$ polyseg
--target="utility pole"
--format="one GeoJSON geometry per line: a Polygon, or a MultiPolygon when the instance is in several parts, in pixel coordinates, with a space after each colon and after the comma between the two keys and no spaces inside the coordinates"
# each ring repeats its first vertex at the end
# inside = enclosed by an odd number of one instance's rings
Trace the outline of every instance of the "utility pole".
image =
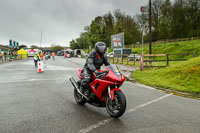
{"type": "Polygon", "coordinates": [[[41,49],[42,37],[43,31],[41,31],[41,35],[40,42],[40,47],[41,49]]]}
{"type": "Polygon", "coordinates": [[[152,54],[152,7],[151,0],[149,0],[149,54],[152,54]]]}
{"type": "MultiPolygon", "coordinates": [[[[144,38],[143,40],[144,36],[144,22],[142,20],[141,30],[142,28],[142,51],[141,64],[140,63],[142,72],[143,70],[143,62],[144,54],[143,50],[144,48],[143,47],[144,43],[143,45],[144,41],[144,38]]],[[[142,16],[143,16],[145,11],[145,7],[143,6],[141,6],[141,8],[142,16]]]]}

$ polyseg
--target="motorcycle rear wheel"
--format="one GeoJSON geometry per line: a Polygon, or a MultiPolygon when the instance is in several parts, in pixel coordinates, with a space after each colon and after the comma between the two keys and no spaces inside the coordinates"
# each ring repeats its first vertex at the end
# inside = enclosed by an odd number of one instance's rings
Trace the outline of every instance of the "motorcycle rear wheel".
{"type": "Polygon", "coordinates": [[[77,103],[81,105],[84,105],[86,103],[86,99],[85,98],[81,96],[82,95],[78,93],[80,92],[76,91],[78,90],[74,88],[74,97],[77,103]]]}
{"type": "Polygon", "coordinates": [[[115,118],[119,117],[123,115],[126,109],[126,99],[123,93],[124,92],[119,91],[115,91],[114,94],[114,99],[112,102],[110,98],[108,98],[108,100],[106,102],[106,109],[108,113],[111,117],[115,117],[115,118]]]}

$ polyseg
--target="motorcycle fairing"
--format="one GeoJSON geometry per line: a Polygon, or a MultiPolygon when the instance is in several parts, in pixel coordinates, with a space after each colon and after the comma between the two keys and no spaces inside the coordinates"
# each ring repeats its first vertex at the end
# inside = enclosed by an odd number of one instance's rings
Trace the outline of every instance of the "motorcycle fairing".
{"type": "Polygon", "coordinates": [[[111,99],[113,102],[114,98],[114,92],[117,91],[122,91],[118,88],[115,88],[110,90],[111,99]]]}
{"type": "Polygon", "coordinates": [[[114,85],[118,85],[116,84],[118,83],[109,81],[98,79],[94,80],[90,85],[90,86],[92,90],[98,98],[102,101],[104,101],[103,98],[104,92],[108,87],[109,86],[114,85]],[[98,85],[98,86],[96,89],[95,86],[96,86],[98,85]]]}

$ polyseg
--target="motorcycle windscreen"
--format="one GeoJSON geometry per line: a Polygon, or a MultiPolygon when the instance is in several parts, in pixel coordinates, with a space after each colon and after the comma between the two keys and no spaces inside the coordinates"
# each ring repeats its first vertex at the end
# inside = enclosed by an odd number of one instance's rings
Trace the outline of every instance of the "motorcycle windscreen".
{"type": "Polygon", "coordinates": [[[121,74],[117,65],[107,65],[109,66],[105,66],[108,68],[121,79],[121,77],[122,79],[121,74]]]}

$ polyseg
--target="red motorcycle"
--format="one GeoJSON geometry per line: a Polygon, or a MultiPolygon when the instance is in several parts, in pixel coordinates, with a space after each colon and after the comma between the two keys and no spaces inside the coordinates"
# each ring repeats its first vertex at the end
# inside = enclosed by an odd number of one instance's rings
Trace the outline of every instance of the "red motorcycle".
{"type": "Polygon", "coordinates": [[[78,69],[78,75],[80,79],[80,80],[76,82],[72,76],[70,79],[70,81],[74,87],[74,97],[77,103],[83,105],[87,102],[88,103],[95,106],[102,107],[106,107],[106,109],[109,115],[116,118],[122,116],[126,109],[126,99],[123,93],[119,88],[123,83],[125,81],[125,77],[124,76],[119,70],[117,66],[115,67],[118,69],[112,69],[114,68],[110,65],[108,66],[107,66],[105,71],[99,70],[97,70],[103,73],[99,75],[95,75],[93,72],[93,79],[91,83],[87,86],[88,87],[83,89],[83,92],[80,91],[80,84],[83,77],[82,73],[83,69],[78,69]],[[88,97],[85,95],[90,88],[95,95],[92,100],[88,100],[88,97]]]}

